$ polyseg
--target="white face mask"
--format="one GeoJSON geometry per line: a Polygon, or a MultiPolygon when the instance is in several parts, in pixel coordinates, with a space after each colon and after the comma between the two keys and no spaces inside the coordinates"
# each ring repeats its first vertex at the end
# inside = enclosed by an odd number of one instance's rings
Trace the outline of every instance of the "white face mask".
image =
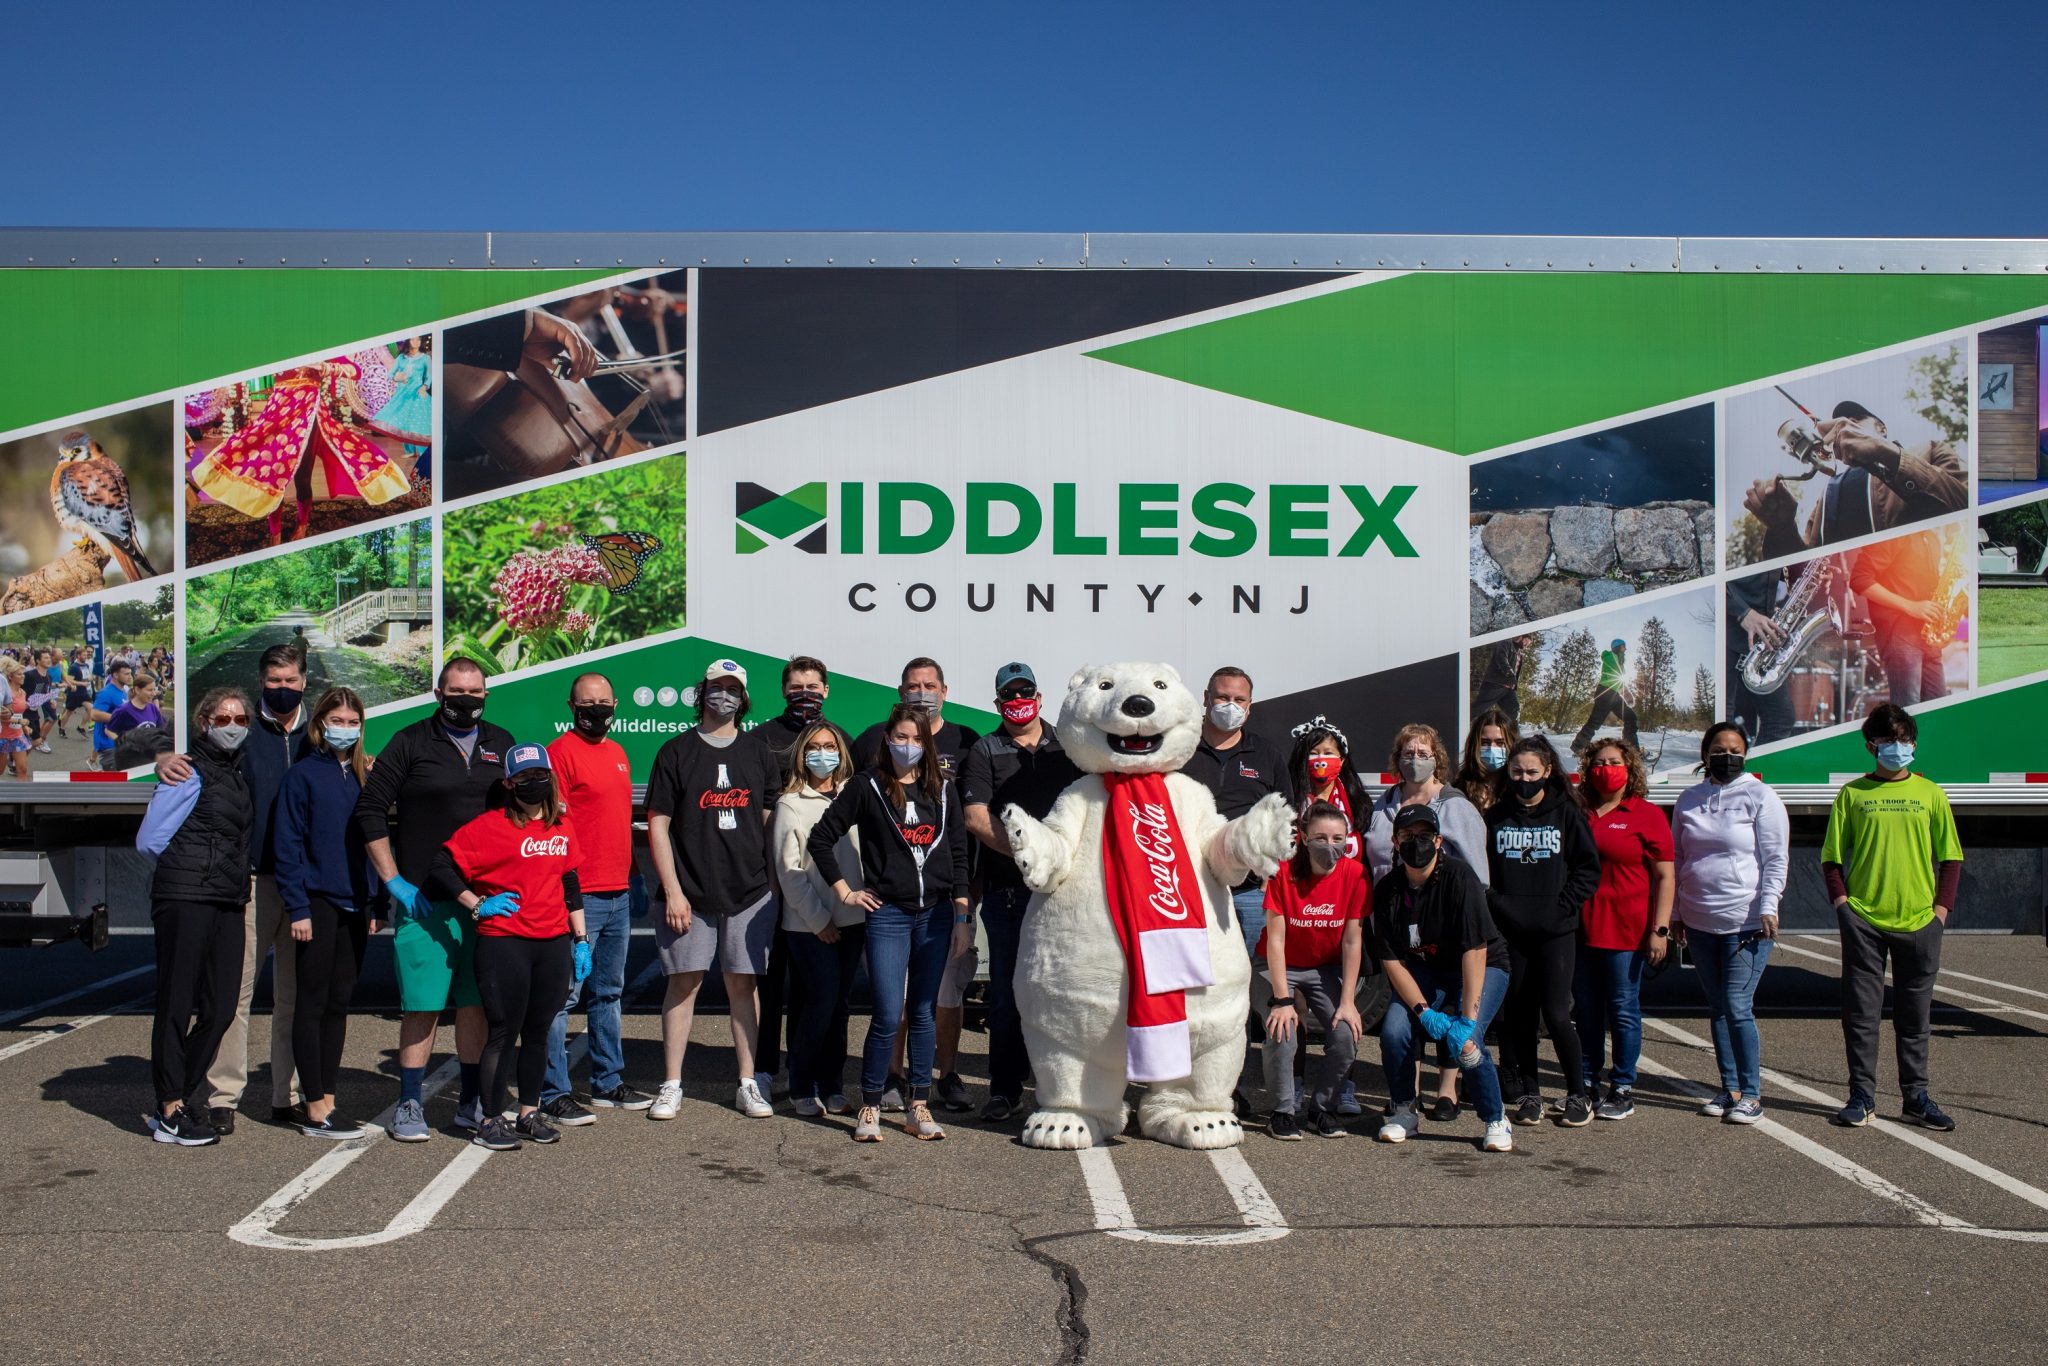
{"type": "Polygon", "coordinates": [[[741,700],[740,693],[729,689],[718,689],[707,692],[703,698],[703,706],[705,711],[714,716],[721,717],[729,717],[738,711],[741,700]]]}
{"type": "Polygon", "coordinates": [[[209,730],[208,734],[219,747],[230,753],[238,751],[248,737],[249,729],[246,725],[216,725],[209,730]]]}
{"type": "Polygon", "coordinates": [[[1235,702],[1220,702],[1212,705],[1208,711],[1208,718],[1211,724],[1221,731],[1234,732],[1242,728],[1247,718],[1247,708],[1235,702]]]}

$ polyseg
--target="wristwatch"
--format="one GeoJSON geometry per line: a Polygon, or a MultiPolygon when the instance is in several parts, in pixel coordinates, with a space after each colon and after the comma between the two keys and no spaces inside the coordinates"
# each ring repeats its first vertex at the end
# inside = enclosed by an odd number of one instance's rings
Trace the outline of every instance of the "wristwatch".
{"type": "Polygon", "coordinates": [[[572,941],[577,944],[588,944],[587,936],[583,935],[575,935],[572,941]]]}
{"type": "Polygon", "coordinates": [[[1669,939],[1671,932],[1668,925],[1661,925],[1654,928],[1653,933],[1654,937],[1661,939],[1669,939]]]}

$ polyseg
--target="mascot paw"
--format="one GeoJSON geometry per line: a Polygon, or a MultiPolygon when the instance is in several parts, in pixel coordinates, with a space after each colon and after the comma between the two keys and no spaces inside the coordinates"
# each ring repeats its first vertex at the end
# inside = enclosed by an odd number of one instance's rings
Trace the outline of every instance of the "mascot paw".
{"type": "Polygon", "coordinates": [[[1076,1112],[1052,1110],[1038,1110],[1031,1115],[1023,1128],[1021,1140],[1025,1146],[1043,1149],[1076,1150],[1096,1146],[1122,1130],[1121,1122],[1112,1127],[1108,1119],[1076,1112]]]}
{"type": "Polygon", "coordinates": [[[1050,893],[1058,883],[1065,861],[1064,842],[1051,829],[1014,805],[1004,811],[1003,821],[1005,832],[1012,849],[1012,858],[1026,887],[1036,893],[1050,893]]]}
{"type": "Polygon", "coordinates": [[[1141,1127],[1147,1136],[1157,1141],[1195,1150],[1217,1149],[1237,1146],[1243,1143],[1244,1132],[1240,1123],[1232,1112],[1224,1111],[1178,1111],[1148,1120],[1141,1111],[1141,1127]]]}
{"type": "Polygon", "coordinates": [[[1235,851],[1246,866],[1262,879],[1272,877],[1281,863],[1293,854],[1295,845],[1295,813],[1284,797],[1276,793],[1262,798],[1252,809],[1233,823],[1232,840],[1235,851]]]}

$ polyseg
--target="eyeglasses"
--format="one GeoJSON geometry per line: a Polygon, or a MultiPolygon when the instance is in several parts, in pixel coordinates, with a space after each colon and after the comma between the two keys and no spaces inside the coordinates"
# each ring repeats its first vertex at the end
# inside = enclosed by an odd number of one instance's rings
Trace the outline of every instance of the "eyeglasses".
{"type": "Polygon", "coordinates": [[[246,713],[218,713],[210,718],[211,724],[218,726],[233,725],[242,725],[247,723],[248,717],[246,713]]]}

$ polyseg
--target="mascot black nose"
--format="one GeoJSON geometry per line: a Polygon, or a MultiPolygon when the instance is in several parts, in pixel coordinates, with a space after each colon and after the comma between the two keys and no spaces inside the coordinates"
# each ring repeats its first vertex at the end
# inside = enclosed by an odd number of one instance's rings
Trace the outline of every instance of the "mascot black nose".
{"type": "Polygon", "coordinates": [[[1120,709],[1123,714],[1133,717],[1147,717],[1155,711],[1155,704],[1148,697],[1134,694],[1123,701],[1120,709]]]}

